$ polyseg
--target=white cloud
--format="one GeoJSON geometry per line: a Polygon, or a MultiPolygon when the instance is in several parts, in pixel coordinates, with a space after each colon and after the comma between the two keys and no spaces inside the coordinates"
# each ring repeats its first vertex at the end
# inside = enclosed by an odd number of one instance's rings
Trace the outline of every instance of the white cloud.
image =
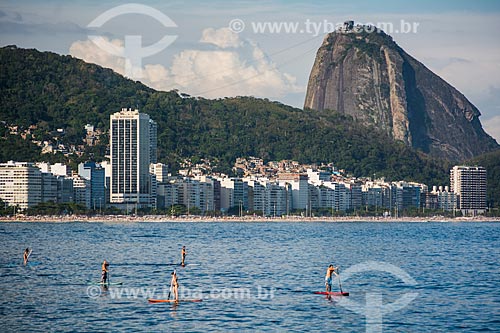
{"type": "MultiPolygon", "coordinates": [[[[168,68],[160,64],[144,65],[141,82],[158,90],[169,90],[176,89],[194,95],[199,95],[209,98],[227,97],[242,95],[250,95],[262,97],[279,98],[287,94],[304,90],[297,86],[295,77],[287,73],[281,73],[277,66],[273,63],[257,45],[245,40],[241,40],[239,36],[226,28],[215,30],[211,28],[204,30],[200,41],[214,45],[216,49],[210,50],[203,50],[191,49],[182,51],[173,57],[172,66],[168,68]]],[[[81,59],[107,67],[123,75],[125,71],[125,63],[124,58],[114,56],[100,49],[91,40],[74,42],[70,48],[70,54],[81,59]]],[[[123,40],[111,40],[112,44],[117,47],[123,47],[123,40]]]]}
{"type": "Polygon", "coordinates": [[[486,120],[482,120],[483,127],[487,133],[497,140],[497,142],[500,142],[500,116],[496,116],[486,120]]]}
{"type": "Polygon", "coordinates": [[[241,45],[238,34],[234,33],[228,28],[221,28],[216,30],[212,28],[206,28],[202,33],[202,37],[200,42],[205,43],[209,43],[217,46],[221,48],[227,48],[231,47],[236,48],[241,45]]]}
{"type": "MultiPolygon", "coordinates": [[[[125,70],[125,58],[115,56],[110,53],[104,51],[95,44],[90,40],[85,41],[76,41],[71,45],[69,50],[71,55],[78,58],[82,59],[87,62],[97,64],[107,68],[111,68],[116,72],[124,76],[125,70]]],[[[124,45],[123,41],[116,39],[110,41],[108,38],[104,37],[105,41],[110,43],[118,49],[123,47],[124,45]]]]}

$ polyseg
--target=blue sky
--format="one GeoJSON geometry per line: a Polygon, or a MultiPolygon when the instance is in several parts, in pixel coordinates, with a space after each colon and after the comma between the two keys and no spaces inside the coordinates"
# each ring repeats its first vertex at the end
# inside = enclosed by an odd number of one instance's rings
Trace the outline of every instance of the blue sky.
{"type": "Polygon", "coordinates": [[[15,44],[22,47],[73,55],[89,62],[94,62],[141,81],[159,90],[178,89],[183,92],[212,98],[241,95],[264,97],[299,107],[303,105],[309,72],[314,61],[316,51],[331,26],[350,19],[363,23],[393,24],[393,31],[387,31],[406,51],[454,86],[480,109],[483,128],[500,142],[500,43],[497,35],[500,30],[500,1],[429,0],[417,1],[227,1],[136,1],[165,15],[175,23],[175,27],[167,27],[157,20],[141,12],[138,5],[139,11],[111,18],[99,27],[88,27],[89,23],[110,9],[129,3],[121,1],[4,1],[0,5],[0,45],[15,44]],[[127,65],[124,57],[109,54],[109,45],[114,45],[116,50],[132,50],[129,36],[138,36],[143,47],[154,44],[166,36],[172,36],[173,41],[162,49],[148,56],[140,56],[140,67],[127,65]],[[258,24],[296,24],[296,31],[255,31],[258,24]],[[418,25],[414,32],[400,33],[401,22],[418,25]],[[100,47],[89,39],[89,35],[103,36],[100,47]],[[236,22],[232,32],[229,28],[230,22],[236,22]],[[243,22],[244,30],[235,32],[243,22]]]}

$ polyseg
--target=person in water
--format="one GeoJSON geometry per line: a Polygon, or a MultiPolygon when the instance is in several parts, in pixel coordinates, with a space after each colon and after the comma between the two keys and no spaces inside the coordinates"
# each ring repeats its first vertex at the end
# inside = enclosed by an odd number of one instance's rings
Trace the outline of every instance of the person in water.
{"type": "Polygon", "coordinates": [[[182,261],[181,262],[181,266],[185,266],[185,259],[187,254],[185,246],[183,246],[181,252],[182,261]]]}
{"type": "Polygon", "coordinates": [[[171,274],[171,291],[173,294],[175,302],[176,301],[178,301],[178,286],[179,288],[177,276],[175,269],[171,274]]]}
{"type": "Polygon", "coordinates": [[[29,256],[30,254],[30,249],[28,248],[26,248],[23,255],[23,261],[24,265],[27,265],[29,256]]]}
{"type": "Polygon", "coordinates": [[[107,283],[108,280],[109,264],[105,259],[102,264],[102,268],[101,283],[107,283]]]}
{"type": "Polygon", "coordinates": [[[332,266],[334,265],[330,264],[326,271],[325,282],[326,292],[331,292],[332,284],[332,275],[338,276],[338,275],[335,271],[339,268],[332,266]]]}

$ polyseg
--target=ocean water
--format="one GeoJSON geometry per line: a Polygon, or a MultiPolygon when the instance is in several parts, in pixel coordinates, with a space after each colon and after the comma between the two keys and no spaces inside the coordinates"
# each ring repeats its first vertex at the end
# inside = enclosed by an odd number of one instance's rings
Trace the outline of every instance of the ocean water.
{"type": "MultiPolygon", "coordinates": [[[[116,223],[0,223],[0,325],[2,332],[92,331],[197,332],[245,331],[274,332],[454,332],[500,332],[500,223],[284,223],[116,223]],[[342,290],[350,292],[349,298],[327,297],[312,292],[324,290],[324,274],[329,263],[340,266],[342,290]],[[167,298],[171,274],[175,268],[178,274],[182,299],[203,298],[202,302],[149,304],[147,298],[167,298]],[[100,281],[100,264],[105,259],[110,262],[110,281],[124,284],[105,287],[89,284],[100,281]],[[33,248],[30,266],[22,266],[22,254],[25,247],[33,248]],[[184,244],[187,249],[186,267],[173,266],[180,262],[180,250],[184,244]]],[[[335,279],[333,290],[339,290],[339,281],[335,279]]]]}

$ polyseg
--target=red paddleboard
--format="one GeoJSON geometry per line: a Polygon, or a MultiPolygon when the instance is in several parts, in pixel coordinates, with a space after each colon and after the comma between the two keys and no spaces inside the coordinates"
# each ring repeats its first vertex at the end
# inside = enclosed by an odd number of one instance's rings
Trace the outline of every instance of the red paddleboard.
{"type": "Polygon", "coordinates": [[[349,296],[349,292],[324,292],[316,291],[318,292],[314,292],[314,294],[326,295],[337,296],[349,296]]]}
{"type": "Polygon", "coordinates": [[[189,302],[200,302],[203,300],[201,299],[195,299],[177,300],[178,301],[171,299],[148,299],[148,302],[151,303],[170,303],[189,302]]]}

